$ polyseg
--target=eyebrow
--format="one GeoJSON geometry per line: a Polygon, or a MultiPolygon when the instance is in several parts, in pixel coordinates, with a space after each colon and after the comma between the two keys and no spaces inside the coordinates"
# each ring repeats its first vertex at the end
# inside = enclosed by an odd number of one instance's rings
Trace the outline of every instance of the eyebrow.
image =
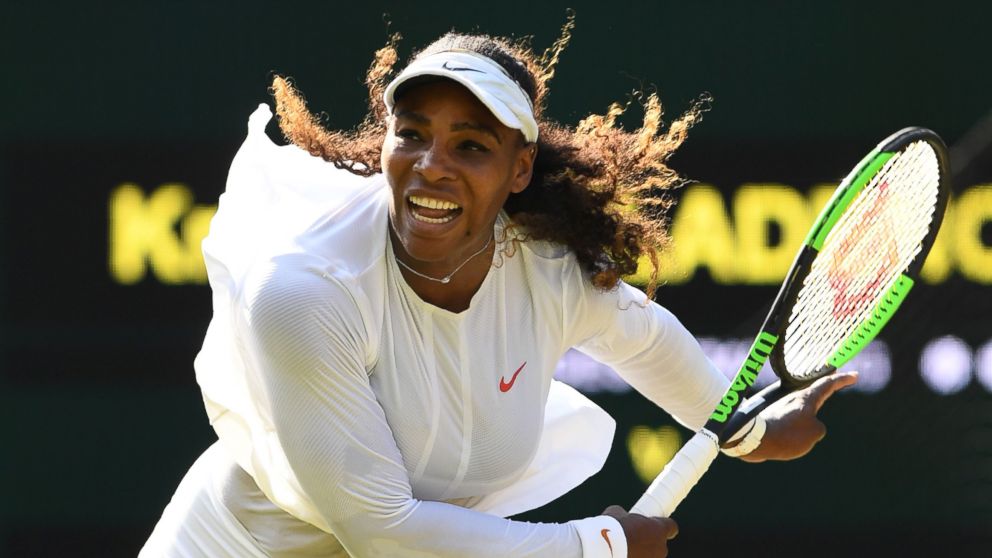
{"type": "Polygon", "coordinates": [[[419,123],[427,124],[431,121],[427,117],[419,113],[408,110],[404,110],[406,111],[401,111],[395,114],[395,118],[406,118],[415,121],[419,123]]]}
{"type": "Polygon", "coordinates": [[[474,130],[491,135],[496,140],[498,144],[502,143],[500,138],[494,129],[488,126],[481,124],[469,122],[465,122],[461,123],[457,123],[451,126],[452,131],[459,131],[467,129],[474,130]]]}
{"type": "MultiPolygon", "coordinates": [[[[487,134],[493,137],[497,143],[502,144],[501,139],[495,130],[491,127],[483,124],[471,122],[454,123],[451,127],[451,131],[474,130],[487,134]]],[[[430,124],[430,119],[418,112],[406,110],[396,113],[395,117],[409,119],[421,124],[430,124]]]]}

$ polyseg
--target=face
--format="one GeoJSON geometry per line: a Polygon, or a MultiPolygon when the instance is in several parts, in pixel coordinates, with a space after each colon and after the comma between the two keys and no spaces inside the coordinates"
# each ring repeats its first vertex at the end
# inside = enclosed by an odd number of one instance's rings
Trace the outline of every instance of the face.
{"type": "Polygon", "coordinates": [[[536,146],[526,145],[520,132],[505,126],[468,90],[449,79],[416,86],[398,99],[388,123],[388,129],[382,152],[382,166],[392,191],[390,214],[394,237],[406,254],[397,253],[409,264],[416,265],[424,272],[447,273],[485,245],[490,239],[497,216],[509,194],[522,191],[530,181],[536,146]]]}

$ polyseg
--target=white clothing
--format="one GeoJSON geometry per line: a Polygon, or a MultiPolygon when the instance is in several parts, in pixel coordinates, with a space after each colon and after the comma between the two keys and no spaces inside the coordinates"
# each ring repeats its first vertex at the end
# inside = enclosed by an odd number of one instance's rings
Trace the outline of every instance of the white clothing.
{"type": "MultiPolygon", "coordinates": [[[[267,558],[269,555],[258,542],[259,536],[248,529],[230,509],[225,500],[226,486],[235,485],[241,478],[236,474],[240,470],[220,444],[216,442],[200,456],[184,477],[150,537],[139,554],[139,558],[166,557],[174,558],[209,557],[267,558]]],[[[324,555],[332,558],[333,554],[329,553],[324,555]]],[[[242,482],[242,486],[251,484],[242,482]]]]}
{"type": "MultiPolygon", "coordinates": [[[[208,414],[224,448],[261,491],[234,490],[223,500],[234,515],[259,504],[319,528],[284,541],[286,546],[311,544],[304,536],[335,538],[354,556],[625,556],[620,524],[604,517],[559,524],[531,524],[502,518],[552,501],[599,469],[609,450],[614,424],[600,409],[573,390],[551,380],[556,362],[572,346],[615,368],[626,381],[693,430],[700,428],[726,388],[727,379],[708,362],[694,339],[671,314],[625,283],[609,293],[595,290],[569,251],[545,242],[528,242],[498,245],[494,265],[466,311],[456,314],[425,303],[406,283],[395,262],[387,233],[388,187],[381,175],[368,179],[352,176],[294,147],[275,147],[263,132],[270,113],[264,106],[251,117],[248,138],[236,157],[204,250],[214,297],[214,315],[196,366],[208,414]],[[598,537],[602,529],[612,530],[606,545],[598,537]]],[[[278,555],[280,550],[259,546],[263,554],[278,555]]],[[[507,217],[500,217],[497,240],[507,217]]]]}

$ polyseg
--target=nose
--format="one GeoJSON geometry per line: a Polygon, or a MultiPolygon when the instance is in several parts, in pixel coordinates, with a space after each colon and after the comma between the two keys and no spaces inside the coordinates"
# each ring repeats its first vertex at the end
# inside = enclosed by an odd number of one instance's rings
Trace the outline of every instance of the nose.
{"type": "Polygon", "coordinates": [[[454,176],[453,164],[449,155],[446,151],[444,147],[436,142],[432,142],[427,148],[423,150],[414,165],[414,171],[424,177],[427,181],[434,182],[455,177],[454,176]]]}

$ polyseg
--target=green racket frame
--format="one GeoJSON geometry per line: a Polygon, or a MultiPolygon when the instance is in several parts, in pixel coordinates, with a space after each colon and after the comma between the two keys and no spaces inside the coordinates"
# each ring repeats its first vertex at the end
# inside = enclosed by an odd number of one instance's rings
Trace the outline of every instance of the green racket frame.
{"type": "Polygon", "coordinates": [[[744,363],[733,380],[727,394],[704,427],[725,442],[767,404],[749,408],[747,413],[734,414],[753,385],[764,362],[768,360],[782,384],[761,395],[770,404],[782,395],[806,387],[814,381],[837,370],[867,346],[885,326],[916,283],[920,271],[940,228],[947,202],[949,189],[949,165],[946,147],[937,134],[925,128],[911,127],[902,130],[887,138],[859,162],[841,183],[818,217],[807,236],[744,363]],[[802,380],[785,373],[784,348],[779,341],[785,331],[789,312],[796,300],[813,261],[842,214],[881,168],[900,150],[917,141],[925,141],[931,144],[937,157],[941,182],[932,223],[919,252],[869,315],[826,361],[812,374],[802,380]]]}

